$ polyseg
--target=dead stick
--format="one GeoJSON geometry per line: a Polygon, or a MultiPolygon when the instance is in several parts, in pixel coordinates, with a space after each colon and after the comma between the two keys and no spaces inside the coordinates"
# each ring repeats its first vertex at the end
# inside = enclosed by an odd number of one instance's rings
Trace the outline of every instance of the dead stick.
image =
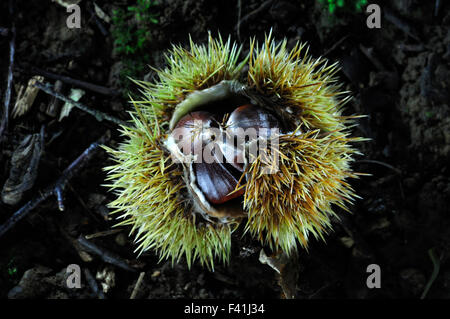
{"type": "Polygon", "coordinates": [[[372,63],[379,71],[387,71],[387,70],[381,62],[376,56],[374,52],[373,48],[367,48],[361,44],[360,43],[359,47],[362,52],[372,63]]]}
{"type": "Polygon", "coordinates": [[[347,35],[345,36],[339,40],[322,55],[326,56],[334,50],[341,44],[351,36],[349,35],[347,35]]]}
{"type": "Polygon", "coordinates": [[[85,238],[89,240],[90,239],[101,237],[103,237],[111,235],[118,233],[122,231],[121,229],[113,229],[111,230],[103,231],[92,234],[86,235],[85,238]]]}
{"type": "Polygon", "coordinates": [[[132,268],[129,264],[111,252],[101,247],[100,247],[89,241],[83,236],[79,235],[78,242],[84,248],[88,251],[97,255],[101,257],[104,262],[111,264],[131,272],[136,272],[136,269],[132,268]]]}
{"type": "Polygon", "coordinates": [[[363,160],[359,160],[356,162],[363,163],[368,163],[377,164],[388,168],[394,171],[399,174],[400,174],[403,172],[399,169],[398,169],[391,165],[387,163],[375,160],[361,159],[363,160]]]}
{"type": "Polygon", "coordinates": [[[96,294],[99,299],[105,299],[105,296],[103,292],[99,287],[97,282],[87,267],[86,269],[85,267],[84,271],[86,278],[87,281],[92,291],[96,294]]]}
{"type": "Polygon", "coordinates": [[[240,25],[242,9],[242,5],[241,0],[238,0],[237,4],[238,10],[237,26],[236,27],[237,31],[237,35],[239,42],[241,41],[240,32],[240,25]]]}
{"type": "Polygon", "coordinates": [[[264,10],[270,6],[273,0],[268,0],[263,3],[256,9],[246,15],[241,19],[239,20],[235,29],[240,31],[241,25],[248,20],[253,16],[259,13],[264,10]]]}
{"type": "MultiPolygon", "coordinates": [[[[9,110],[11,97],[13,74],[13,70],[15,54],[16,27],[13,20],[11,30],[11,38],[9,44],[9,64],[7,80],[7,87],[5,96],[3,116],[1,120],[0,127],[0,138],[2,137],[3,133],[7,130],[8,126],[9,110]]],[[[13,5],[13,1],[10,0],[9,5],[9,13],[12,18],[14,13],[13,5]]]]}
{"type": "Polygon", "coordinates": [[[67,97],[53,90],[51,85],[47,83],[37,82],[34,85],[48,94],[57,98],[65,102],[69,103],[82,110],[92,115],[99,121],[107,120],[116,124],[121,125],[127,125],[127,123],[113,116],[107,114],[100,111],[94,110],[88,107],[81,103],[67,97]]]}
{"type": "Polygon", "coordinates": [[[50,196],[58,193],[57,190],[63,190],[67,183],[92,157],[99,148],[99,145],[104,143],[104,136],[99,141],[93,143],[75,160],[64,170],[60,178],[52,185],[46,188],[18,210],[2,225],[0,225],[0,237],[4,235],[9,230],[18,222],[29,214],[33,209],[50,196]]]}
{"type": "Polygon", "coordinates": [[[140,287],[145,274],[145,272],[141,272],[136,283],[134,288],[130,297],[130,299],[135,299],[140,287]]]}
{"type": "Polygon", "coordinates": [[[91,19],[92,17],[94,20],[94,21],[102,34],[106,37],[110,34],[109,33],[102,23],[99,19],[94,11],[91,7],[91,4],[88,4],[87,7],[88,10],[91,15],[91,19]]]}
{"type": "Polygon", "coordinates": [[[67,76],[57,74],[43,70],[32,66],[31,71],[36,74],[40,75],[53,80],[59,80],[65,83],[76,86],[82,88],[104,95],[109,95],[114,96],[119,95],[117,91],[107,87],[72,78],[67,76]]]}
{"type": "Polygon", "coordinates": [[[410,23],[395,15],[394,12],[389,9],[389,8],[385,7],[384,10],[384,15],[386,19],[387,20],[393,24],[398,28],[408,35],[412,37],[414,39],[420,42],[421,41],[417,34],[416,30],[415,29],[410,23]]]}

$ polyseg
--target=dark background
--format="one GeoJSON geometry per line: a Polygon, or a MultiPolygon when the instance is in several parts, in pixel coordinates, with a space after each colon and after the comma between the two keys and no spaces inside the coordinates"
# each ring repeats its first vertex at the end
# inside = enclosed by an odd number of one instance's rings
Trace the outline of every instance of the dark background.
{"type": "MultiPolygon", "coordinates": [[[[0,27],[9,28],[14,21],[17,29],[16,48],[11,109],[15,103],[18,88],[42,70],[111,88],[118,94],[102,94],[86,89],[80,102],[126,121],[129,108],[126,90],[137,91],[126,79],[126,75],[151,80],[155,74],[144,64],[164,68],[164,52],[174,44],[187,45],[189,33],[195,42],[205,42],[209,31],[240,42],[247,53],[250,36],[262,41],[272,27],[274,39],[287,38],[290,48],[298,41],[308,42],[312,57],[323,56],[342,65],[339,77],[354,98],[347,106],[348,112],[368,115],[355,130],[355,135],[371,138],[370,142],[360,143],[361,155],[354,164],[355,171],[372,174],[350,182],[361,198],[355,201],[350,214],[337,210],[342,221],[334,220],[334,230],[326,238],[326,243],[312,240],[308,251],[300,251],[296,297],[305,299],[328,298],[420,298],[431,283],[426,298],[448,298],[450,294],[449,241],[450,185],[449,168],[450,146],[450,123],[449,110],[450,14],[445,1],[378,1],[382,11],[381,29],[369,29],[366,25],[367,15],[349,6],[331,11],[317,1],[250,1],[161,0],[146,11],[154,21],[137,21],[131,15],[108,23],[93,14],[93,2],[86,0],[80,2],[82,20],[80,29],[67,29],[65,22],[68,14],[62,6],[49,0],[16,1],[13,16],[8,13],[8,1],[0,1],[0,27]],[[381,289],[368,289],[366,267],[374,263],[380,265],[382,273],[381,289]],[[130,42],[117,43],[120,36],[130,42]],[[124,30],[131,30],[127,37],[124,30]]],[[[130,272],[106,263],[95,254],[85,252],[76,242],[77,237],[110,230],[115,221],[105,218],[106,204],[114,198],[103,186],[105,175],[101,168],[111,162],[102,150],[71,180],[65,192],[65,212],[59,212],[55,197],[50,197],[0,239],[0,298],[97,298],[83,276],[81,289],[69,289],[65,286],[66,266],[76,262],[108,287],[106,298],[129,298],[140,272],[146,273],[136,298],[280,298],[282,294],[275,271],[258,261],[259,247],[245,238],[234,237],[230,266],[218,265],[213,273],[195,264],[189,271],[184,260],[172,265],[149,252],[137,258],[127,229],[90,240],[125,260],[138,271],[130,272]]],[[[74,108],[63,121],[45,111],[53,98],[40,91],[29,111],[21,117],[11,118],[0,145],[0,187],[10,175],[12,153],[26,136],[45,130],[44,147],[34,183],[15,206],[0,202],[0,224],[41,190],[58,178],[63,170],[93,142],[106,133],[112,135],[106,145],[115,146],[121,139],[113,123],[97,121],[93,116],[74,108]]],[[[9,35],[0,36],[0,94],[2,108],[9,62],[9,35]]],[[[99,1],[95,3],[112,18],[114,9],[127,10],[135,1],[99,1]]],[[[62,93],[67,95],[75,85],[65,84],[62,93]]],[[[54,79],[46,77],[44,81],[54,84],[54,79]]]]}

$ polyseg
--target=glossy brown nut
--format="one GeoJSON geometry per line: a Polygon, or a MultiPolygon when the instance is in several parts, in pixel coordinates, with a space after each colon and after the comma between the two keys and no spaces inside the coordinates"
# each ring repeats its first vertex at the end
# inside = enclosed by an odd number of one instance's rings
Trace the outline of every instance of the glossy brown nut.
{"type": "Polygon", "coordinates": [[[226,167],[220,163],[215,162],[211,163],[195,163],[194,167],[198,185],[209,202],[213,204],[221,204],[238,197],[244,194],[244,190],[243,188],[237,191],[235,191],[238,181],[236,177],[234,177],[226,167]]]}
{"type": "Polygon", "coordinates": [[[212,127],[218,125],[212,113],[201,111],[193,112],[181,118],[173,130],[172,134],[180,150],[186,155],[196,154],[200,160],[193,163],[193,168],[197,184],[207,200],[212,204],[222,204],[244,194],[244,188],[236,190],[240,176],[244,169],[244,158],[243,143],[259,136],[263,128],[268,130],[280,126],[275,117],[268,112],[251,104],[247,104],[236,108],[230,115],[224,127],[212,127]],[[212,155],[212,160],[205,161],[204,151],[208,151],[212,155]],[[250,136],[244,135],[250,132],[250,136]]]}
{"type": "Polygon", "coordinates": [[[183,153],[185,155],[196,154],[201,155],[204,145],[207,141],[204,141],[205,131],[211,128],[214,121],[213,113],[201,111],[190,113],[180,119],[171,134],[174,138],[179,148],[183,153]]]}
{"type": "Polygon", "coordinates": [[[246,104],[235,109],[230,115],[226,123],[226,133],[227,139],[225,143],[219,145],[228,163],[243,173],[244,167],[244,158],[243,143],[253,140],[261,136],[266,137],[270,137],[270,129],[279,128],[279,122],[272,114],[261,108],[250,104],[246,104]]]}
{"type": "Polygon", "coordinates": [[[226,125],[228,129],[233,130],[241,129],[246,130],[250,128],[256,129],[257,132],[261,131],[261,129],[268,129],[275,128],[279,127],[279,122],[272,114],[265,110],[259,107],[255,106],[251,104],[246,104],[235,109],[230,115],[227,121],[226,125]]]}

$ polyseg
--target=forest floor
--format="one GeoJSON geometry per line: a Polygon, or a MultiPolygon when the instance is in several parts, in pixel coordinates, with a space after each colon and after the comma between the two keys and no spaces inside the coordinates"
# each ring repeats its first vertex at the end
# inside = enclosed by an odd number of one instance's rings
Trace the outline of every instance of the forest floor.
{"type": "MultiPolygon", "coordinates": [[[[189,45],[189,34],[195,42],[206,42],[209,31],[242,43],[244,51],[248,50],[250,36],[262,41],[271,28],[275,39],[287,38],[290,48],[298,41],[308,42],[312,57],[322,56],[340,63],[339,77],[354,97],[347,107],[347,112],[367,115],[355,130],[355,134],[372,140],[357,145],[363,154],[354,163],[354,170],[371,174],[350,182],[360,197],[350,209],[351,214],[338,210],[339,217],[325,242],[312,240],[308,251],[299,251],[299,272],[295,296],[302,299],[333,298],[450,298],[450,119],[449,96],[450,60],[450,13],[448,2],[435,9],[435,1],[379,1],[383,16],[380,29],[369,29],[366,24],[367,14],[350,9],[331,12],[316,1],[249,1],[163,0],[147,9],[148,19],[140,33],[125,34],[129,25],[131,32],[137,32],[136,22],[130,16],[113,14],[115,8],[127,13],[127,2],[123,0],[99,0],[95,2],[112,20],[104,19],[94,11],[93,1],[81,0],[81,29],[68,29],[65,23],[69,13],[57,2],[47,1],[17,1],[13,14],[9,15],[8,0],[0,4],[0,51],[0,92],[2,109],[7,86],[11,24],[16,26],[15,50],[10,113],[16,103],[18,92],[33,76],[42,75],[45,82],[60,85],[64,96],[84,93],[79,101],[85,105],[123,120],[128,120],[127,90],[137,91],[124,75],[151,80],[155,74],[150,68],[142,67],[142,61],[157,68],[164,67],[164,53],[174,44],[189,45]],[[371,264],[380,265],[382,274],[381,289],[369,289],[366,284],[367,268],[371,264]],[[62,75],[102,87],[68,82],[62,75]],[[144,43],[135,44],[132,39],[144,38],[144,43]]],[[[56,197],[50,196],[0,238],[0,298],[97,298],[101,293],[90,287],[83,272],[82,289],[69,289],[66,284],[66,266],[76,263],[90,272],[109,299],[130,298],[141,271],[145,273],[135,298],[279,298],[283,295],[276,274],[269,266],[259,263],[259,245],[237,237],[233,239],[233,250],[229,266],[218,265],[213,273],[196,264],[189,269],[184,260],[172,265],[149,251],[137,258],[127,227],[111,232],[115,221],[106,215],[107,205],[114,197],[105,187],[103,167],[111,161],[102,149],[68,181],[64,194],[65,212],[59,211],[56,197]],[[131,268],[127,270],[105,262],[99,255],[88,251],[76,240],[81,235],[88,236],[91,243],[112,254],[131,268]]],[[[28,111],[17,117],[10,116],[8,126],[0,141],[0,189],[10,176],[31,169],[31,184],[21,185],[25,190],[0,201],[0,224],[5,223],[12,214],[60,177],[66,167],[91,144],[106,134],[109,138],[106,145],[115,146],[122,140],[115,124],[107,121],[100,122],[93,116],[74,107],[66,117],[60,118],[62,104],[41,90],[28,111]],[[26,142],[34,160],[13,165],[12,155],[20,144],[26,142]]]]}

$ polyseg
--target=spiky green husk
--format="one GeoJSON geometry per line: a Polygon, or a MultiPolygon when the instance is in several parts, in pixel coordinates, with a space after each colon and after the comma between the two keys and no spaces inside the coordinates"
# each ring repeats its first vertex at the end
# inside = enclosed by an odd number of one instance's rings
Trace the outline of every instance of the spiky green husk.
{"type": "Polygon", "coordinates": [[[241,50],[229,41],[223,42],[220,38],[215,40],[210,37],[208,46],[191,44],[190,52],[180,47],[174,47],[172,52],[167,56],[168,66],[164,71],[157,71],[160,80],[155,84],[139,81],[144,99],[140,101],[132,101],[136,111],[130,113],[132,118],[130,125],[121,127],[125,141],[115,150],[105,147],[115,161],[114,165],[104,168],[108,173],[108,180],[113,182],[106,186],[115,191],[117,198],[109,205],[123,221],[116,226],[131,225],[138,245],[136,250],[140,252],[150,249],[157,251],[161,259],[170,258],[176,262],[184,255],[189,266],[196,260],[210,268],[214,268],[214,260],[228,262],[231,243],[231,234],[235,224],[209,224],[192,212],[193,204],[187,193],[185,183],[182,177],[182,170],[173,163],[169,153],[162,148],[162,141],[167,137],[168,123],[175,107],[190,92],[208,87],[224,80],[236,79],[243,64],[236,64],[241,50]]]}
{"type": "Polygon", "coordinates": [[[187,95],[197,90],[201,90],[212,86],[224,80],[234,80],[238,78],[241,70],[247,61],[247,59],[243,59],[240,63],[238,60],[240,56],[241,48],[234,44],[232,44],[230,39],[224,43],[221,38],[214,39],[210,36],[209,41],[207,46],[194,44],[190,39],[190,50],[175,45],[172,50],[166,55],[167,67],[163,70],[158,70],[154,69],[159,79],[156,83],[140,81],[134,81],[142,88],[141,92],[144,98],[140,102],[142,111],[147,118],[154,118],[155,114],[159,122],[169,122],[176,105],[185,99],[187,95]]]}
{"type": "Polygon", "coordinates": [[[327,60],[322,58],[314,59],[308,56],[308,49],[299,43],[290,51],[286,49],[287,40],[277,43],[268,36],[262,48],[252,50],[253,54],[250,55],[248,77],[248,85],[255,88],[264,95],[277,97],[283,100],[285,106],[299,111],[298,116],[299,122],[304,124],[306,129],[310,130],[319,129],[326,132],[345,129],[346,119],[341,116],[341,108],[348,100],[347,92],[341,91],[341,87],[337,82],[335,75],[338,70],[337,63],[329,65],[327,60]]]}
{"type": "Polygon", "coordinates": [[[239,62],[240,49],[228,41],[210,39],[207,46],[191,44],[190,51],[176,46],[167,56],[168,67],[163,70],[156,70],[159,80],[154,83],[135,81],[140,87],[144,98],[140,101],[133,101],[136,111],[132,113],[131,127],[121,127],[126,140],[117,150],[108,149],[117,163],[105,169],[112,184],[108,186],[116,192],[118,198],[109,205],[125,220],[118,225],[130,225],[138,243],[138,251],[153,249],[159,252],[161,259],[170,258],[175,262],[184,254],[189,266],[195,259],[212,268],[215,259],[226,262],[230,255],[231,233],[239,220],[232,224],[211,224],[193,212],[193,202],[187,193],[181,167],[174,163],[162,145],[169,132],[169,123],[175,108],[189,93],[210,87],[224,80],[237,80],[243,67],[250,58],[246,85],[265,96],[275,96],[283,101],[283,108],[291,108],[295,124],[299,129],[297,134],[288,134],[280,137],[280,174],[259,175],[262,164],[259,159],[246,169],[247,180],[244,206],[248,213],[246,229],[249,233],[274,249],[281,249],[288,253],[295,249],[297,242],[306,247],[309,234],[320,238],[330,225],[329,217],[334,214],[330,205],[335,204],[345,209],[345,202],[351,201],[354,194],[344,179],[356,176],[349,167],[354,151],[348,143],[357,140],[348,137],[347,128],[352,119],[341,116],[340,109],[347,98],[340,99],[340,88],[334,83],[335,66],[326,66],[326,60],[313,60],[303,53],[304,46],[296,46],[290,53],[286,49],[286,40],[277,45],[268,37],[258,52],[253,41],[248,57],[239,62]]]}
{"type": "Polygon", "coordinates": [[[302,134],[290,134],[279,136],[279,151],[271,150],[279,155],[278,172],[271,174],[259,174],[266,164],[259,156],[247,169],[247,181],[244,202],[244,206],[248,212],[248,219],[246,225],[246,230],[263,243],[275,250],[279,247],[288,254],[297,249],[297,241],[306,248],[311,234],[316,238],[323,239],[323,235],[330,227],[330,216],[334,215],[331,204],[335,204],[346,210],[345,203],[350,202],[355,195],[349,184],[344,179],[358,176],[351,172],[349,165],[349,155],[355,152],[345,143],[352,140],[343,136],[337,137],[330,134],[326,134],[320,137],[319,129],[302,134]]]}
{"type": "Polygon", "coordinates": [[[189,266],[198,258],[201,263],[213,269],[213,260],[216,258],[226,263],[229,257],[231,226],[224,224],[214,227],[206,223],[197,223],[188,199],[183,197],[186,187],[181,177],[182,173],[177,168],[168,154],[159,145],[159,130],[156,126],[153,130],[153,134],[140,120],[133,116],[133,122],[137,124],[135,128],[123,128],[122,133],[127,137],[127,141],[119,146],[119,151],[104,147],[113,157],[117,164],[105,168],[108,172],[108,178],[113,184],[105,185],[114,190],[117,197],[109,206],[114,209],[113,214],[122,214],[118,217],[125,220],[115,226],[132,225],[131,233],[135,234],[137,246],[136,250],[141,252],[148,249],[155,249],[159,254],[161,259],[170,258],[174,261],[178,261],[185,254],[189,266]]]}
{"type": "Polygon", "coordinates": [[[274,174],[259,174],[266,164],[259,156],[247,169],[247,179],[244,206],[248,212],[246,230],[263,243],[274,249],[280,248],[288,254],[297,248],[297,241],[306,248],[311,234],[316,238],[323,238],[323,234],[330,228],[330,218],[333,214],[332,203],[346,210],[345,204],[352,201],[355,194],[345,179],[358,176],[350,169],[353,154],[358,153],[349,143],[363,139],[349,137],[348,129],[354,117],[341,117],[341,108],[348,99],[346,92],[342,92],[334,76],[337,71],[336,65],[327,66],[327,61],[323,59],[313,59],[303,53],[304,45],[297,45],[290,52],[286,48],[286,41],[277,44],[271,40],[269,36],[260,50],[250,56],[248,79],[248,85],[255,88],[262,94],[268,96],[276,96],[297,115],[296,120],[299,124],[295,133],[281,135],[279,141],[279,171],[274,174]]]}

